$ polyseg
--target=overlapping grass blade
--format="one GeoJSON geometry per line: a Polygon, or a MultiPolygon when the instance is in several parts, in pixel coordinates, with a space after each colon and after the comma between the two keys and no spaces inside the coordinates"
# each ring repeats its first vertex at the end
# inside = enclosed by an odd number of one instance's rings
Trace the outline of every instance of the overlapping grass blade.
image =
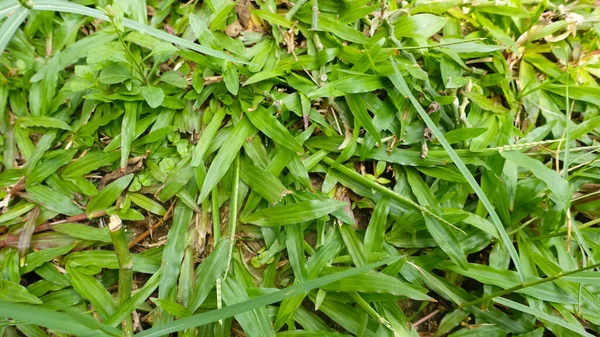
{"type": "MultiPolygon", "coordinates": [[[[174,44],[208,55],[221,59],[239,63],[248,63],[244,61],[226,54],[172,35],[154,28],[126,18],[122,20],[123,26],[144,33],[174,44]]],[[[32,9],[36,10],[60,12],[64,12],[89,16],[100,20],[109,21],[109,18],[102,11],[86,7],[78,4],[66,2],[60,2],[45,0],[36,0],[33,5],[32,9]]]]}
{"type": "Polygon", "coordinates": [[[518,255],[506,230],[495,210],[493,206],[471,173],[456,152],[446,140],[441,132],[416,99],[408,87],[402,75],[396,65],[395,60],[391,59],[392,64],[394,68],[395,74],[389,77],[394,85],[400,92],[409,97],[412,104],[426,124],[445,149],[450,157],[476,193],[490,215],[495,226],[503,243],[507,249],[522,281],[525,281],[518,255]]]}
{"type": "Polygon", "coordinates": [[[280,301],[284,298],[305,292],[325,285],[347,277],[353,276],[385,264],[393,262],[394,258],[374,263],[318,278],[307,282],[289,287],[285,289],[243,302],[205,313],[192,316],[169,323],[162,326],[146,330],[136,335],[139,337],[149,337],[160,336],[172,332],[180,331],[210,323],[250,310],[280,301]]]}

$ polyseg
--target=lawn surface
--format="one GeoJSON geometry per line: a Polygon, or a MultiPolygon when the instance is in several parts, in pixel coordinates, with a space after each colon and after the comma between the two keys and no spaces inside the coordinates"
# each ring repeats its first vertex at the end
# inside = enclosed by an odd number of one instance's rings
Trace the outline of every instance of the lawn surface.
{"type": "Polygon", "coordinates": [[[173,1],[169,0],[2,0],[0,12],[0,336],[243,336],[488,337],[597,336],[600,332],[600,169],[598,152],[600,131],[600,12],[597,1],[480,1],[256,0],[173,1]]]}

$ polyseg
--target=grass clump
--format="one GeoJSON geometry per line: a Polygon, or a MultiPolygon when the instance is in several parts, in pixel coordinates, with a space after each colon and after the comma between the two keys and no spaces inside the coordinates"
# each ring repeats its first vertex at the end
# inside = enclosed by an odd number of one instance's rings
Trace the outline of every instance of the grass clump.
{"type": "Polygon", "coordinates": [[[0,336],[141,336],[593,336],[600,333],[598,214],[600,103],[598,45],[600,14],[592,1],[510,1],[506,2],[318,0],[290,2],[260,1],[86,1],[6,0],[0,4],[0,315],[0,336]]]}

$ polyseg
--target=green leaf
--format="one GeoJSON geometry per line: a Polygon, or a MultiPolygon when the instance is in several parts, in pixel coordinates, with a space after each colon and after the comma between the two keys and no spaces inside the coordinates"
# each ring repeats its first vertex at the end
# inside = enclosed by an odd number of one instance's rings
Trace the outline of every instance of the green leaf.
{"type": "MultiPolygon", "coordinates": [[[[158,299],[176,300],[177,280],[178,279],[185,248],[187,243],[188,227],[192,219],[193,211],[181,202],[178,202],[174,211],[173,224],[169,232],[166,245],[162,255],[163,265],[158,294],[158,299]]],[[[171,320],[171,317],[161,310],[160,312],[161,316],[158,322],[165,323],[171,320]]]]}
{"type": "Polygon", "coordinates": [[[267,21],[272,25],[278,25],[287,28],[291,28],[293,23],[289,21],[289,20],[282,16],[270,12],[259,10],[252,10],[251,13],[267,21]]]}
{"type": "Polygon", "coordinates": [[[373,120],[368,113],[362,99],[359,95],[347,95],[345,97],[349,107],[355,119],[357,119],[362,127],[376,140],[378,144],[381,144],[381,139],[379,133],[374,125],[373,120]]]}
{"type": "Polygon", "coordinates": [[[112,326],[116,326],[120,322],[121,322],[137,308],[144,303],[147,299],[156,289],[158,287],[161,275],[161,271],[157,271],[149,278],[147,282],[132,295],[130,299],[116,308],[112,315],[111,315],[103,321],[107,325],[112,326]]]}
{"type": "Polygon", "coordinates": [[[69,314],[53,310],[38,306],[10,303],[0,301],[0,316],[7,317],[24,322],[38,325],[49,328],[55,331],[61,332],[72,335],[83,336],[97,336],[101,337],[114,336],[118,336],[122,333],[119,329],[115,329],[94,320],[90,317],[79,313],[75,314],[71,311],[69,314]]]}
{"type": "Polygon", "coordinates": [[[105,84],[114,84],[123,82],[130,79],[132,77],[129,71],[123,66],[119,64],[111,64],[101,70],[98,79],[99,82],[105,84]]]}
{"type": "Polygon", "coordinates": [[[314,91],[310,92],[307,96],[312,99],[329,96],[333,97],[342,96],[345,94],[372,92],[378,89],[384,88],[387,84],[382,77],[370,75],[348,75],[336,81],[328,83],[314,91]]]}
{"type": "Polygon", "coordinates": [[[120,154],[115,152],[110,153],[106,153],[99,151],[90,151],[85,155],[72,162],[63,169],[62,174],[65,177],[79,177],[89,173],[99,168],[113,164],[119,157],[120,159],[120,154]]]}
{"type": "Polygon", "coordinates": [[[304,238],[303,230],[302,226],[288,226],[285,228],[286,236],[286,246],[290,264],[294,272],[295,278],[295,282],[298,283],[306,282],[308,279],[308,274],[304,252],[304,246],[303,248],[304,238]]]}
{"type": "MultiPolygon", "coordinates": [[[[263,337],[276,336],[267,312],[266,307],[257,307],[257,308],[237,314],[235,317],[246,333],[250,337],[263,337]]],[[[239,303],[249,302],[249,297],[243,286],[233,277],[228,277],[223,284],[222,296],[225,303],[229,306],[239,303]]]]}
{"type": "Polygon", "coordinates": [[[121,126],[121,157],[120,166],[123,171],[127,166],[131,149],[131,145],[135,137],[137,120],[138,120],[138,104],[133,102],[127,102],[124,104],[125,110],[121,126]]]}
{"type": "Polygon", "coordinates": [[[493,221],[492,221],[497,230],[504,245],[507,249],[515,266],[523,282],[524,276],[518,255],[507,232],[504,227],[493,206],[471,173],[456,152],[446,140],[441,132],[434,123],[411,92],[392,58],[392,63],[395,73],[390,79],[398,90],[403,94],[408,96],[412,104],[435,136],[440,142],[465,178],[471,187],[479,197],[493,221]]]}
{"type": "Polygon", "coordinates": [[[480,106],[483,110],[490,111],[495,113],[504,114],[508,114],[509,110],[496,102],[494,102],[483,95],[475,92],[470,91],[466,91],[462,93],[470,100],[480,106]]]}
{"type": "Polygon", "coordinates": [[[41,266],[45,263],[65,254],[71,251],[75,246],[75,244],[71,244],[69,245],[59,246],[40,250],[29,253],[26,257],[26,262],[24,266],[20,270],[21,274],[25,274],[30,272],[41,266]]]}
{"type": "Polygon", "coordinates": [[[267,136],[279,144],[295,152],[303,152],[302,146],[279,121],[271,114],[273,109],[265,110],[262,106],[258,106],[254,111],[247,112],[246,114],[254,126],[267,136]]]}
{"type": "MultiPolygon", "coordinates": [[[[186,193],[183,187],[192,179],[194,172],[191,166],[187,165],[190,158],[186,157],[171,171],[164,182],[163,186],[156,195],[158,199],[162,201],[166,201],[171,198],[176,194],[181,193],[186,193]]],[[[195,209],[198,207],[191,207],[190,208],[195,209]]]]}
{"type": "Polygon", "coordinates": [[[448,20],[446,18],[430,14],[417,14],[415,15],[402,15],[394,24],[395,28],[394,33],[397,38],[403,37],[418,38],[429,38],[443,28],[448,20]]]}
{"type": "Polygon", "coordinates": [[[476,15],[476,18],[486,30],[488,30],[492,36],[506,46],[511,48],[512,52],[519,56],[520,54],[518,47],[513,39],[498,27],[491,21],[482,15],[476,15]]]}
{"type": "Polygon", "coordinates": [[[257,211],[251,214],[246,218],[241,221],[260,226],[279,226],[293,224],[298,224],[317,219],[336,211],[344,208],[345,203],[329,199],[327,200],[314,200],[263,209],[257,211]]]}
{"type": "Polygon", "coordinates": [[[255,74],[248,78],[244,84],[244,86],[248,86],[248,85],[260,82],[265,80],[270,79],[281,76],[283,76],[287,73],[283,70],[279,69],[274,69],[272,70],[271,70],[259,72],[255,74]]]}
{"type": "Polygon", "coordinates": [[[25,201],[21,201],[0,215],[0,224],[5,225],[7,222],[27,213],[35,207],[36,205],[25,201]]]}
{"type": "Polygon", "coordinates": [[[375,207],[365,234],[364,247],[367,254],[374,252],[381,252],[387,223],[387,218],[389,211],[389,198],[384,197],[375,207]]]}
{"type": "MultiPolygon", "coordinates": [[[[427,229],[433,238],[443,251],[447,253],[451,260],[463,268],[467,268],[467,261],[454,231],[445,224],[441,223],[439,219],[428,214],[423,214],[427,229]]],[[[429,188],[417,173],[412,169],[406,169],[408,182],[411,187],[413,192],[421,205],[435,209],[439,208],[439,203],[431,192],[429,188]]]]}
{"type": "Polygon", "coordinates": [[[562,209],[566,209],[569,206],[571,198],[571,194],[568,182],[555,171],[547,167],[539,161],[531,158],[524,154],[517,151],[502,151],[500,153],[503,157],[520,166],[530,171],[539,179],[545,183],[552,192],[554,196],[554,200],[559,204],[562,209]]]}
{"type": "Polygon", "coordinates": [[[24,116],[17,119],[17,124],[22,127],[33,127],[56,128],[69,131],[73,129],[65,122],[55,118],[46,116],[24,116]]]}
{"type": "Polygon", "coordinates": [[[175,302],[169,300],[152,298],[152,302],[154,303],[161,309],[176,317],[185,317],[186,313],[185,307],[182,306],[182,305],[175,302]]]}
{"type": "Polygon", "coordinates": [[[273,174],[254,165],[248,159],[241,159],[241,179],[254,191],[271,203],[276,204],[286,195],[290,193],[290,192],[273,174]]]}
{"type": "Polygon", "coordinates": [[[215,114],[214,114],[207,126],[204,129],[193,152],[191,166],[196,167],[203,161],[206,155],[210,145],[217,133],[226,114],[225,109],[221,109],[215,114]]]}
{"type": "Polygon", "coordinates": [[[70,198],[52,189],[42,185],[37,185],[33,186],[28,186],[26,199],[44,208],[63,214],[71,216],[82,213],[82,210],[73,203],[70,198]]]}
{"type": "MultiPolygon", "coordinates": [[[[372,271],[367,273],[357,275],[340,280],[329,284],[321,288],[329,291],[352,292],[377,293],[389,294],[406,297],[420,301],[433,301],[433,299],[426,294],[426,289],[414,286],[410,284],[403,282],[396,278],[382,273],[372,271]]],[[[340,270],[340,268],[333,267],[331,268],[326,268],[321,275],[328,275],[340,270]]]]}
{"type": "Polygon", "coordinates": [[[134,174],[129,174],[116,180],[108,185],[103,189],[97,195],[91,199],[86,208],[86,213],[89,214],[96,211],[101,210],[107,209],[112,206],[117,199],[129,185],[133,179],[134,174]]]}
{"type": "Polygon", "coordinates": [[[460,128],[462,129],[457,129],[446,132],[444,135],[449,144],[454,144],[470,139],[475,138],[483,133],[488,129],[484,128],[460,128]]]}
{"type": "Polygon", "coordinates": [[[114,312],[115,308],[115,302],[113,298],[110,294],[98,280],[94,276],[84,273],[80,267],[72,267],[67,264],[67,274],[73,287],[81,296],[89,301],[93,306],[97,313],[104,319],[114,312]]]}
{"type": "Polygon", "coordinates": [[[58,171],[58,169],[69,163],[77,151],[78,150],[72,149],[71,150],[67,150],[47,160],[42,163],[35,166],[31,171],[26,180],[27,184],[32,185],[38,184],[42,182],[47,178],[58,171]]]}
{"type": "Polygon", "coordinates": [[[212,163],[208,171],[198,199],[198,203],[201,203],[218,183],[228,170],[243,144],[255,131],[255,129],[248,119],[241,119],[233,129],[225,144],[221,148],[212,163]]]}
{"type": "Polygon", "coordinates": [[[558,325],[575,333],[581,336],[592,337],[593,335],[589,333],[579,324],[575,325],[567,322],[545,312],[541,310],[530,307],[513,301],[508,299],[502,298],[495,298],[494,301],[499,304],[531,315],[539,319],[545,320],[558,325]]]}
{"type": "Polygon", "coordinates": [[[98,241],[110,243],[112,241],[109,233],[108,228],[99,228],[93,227],[86,225],[74,223],[63,223],[61,224],[57,224],[52,227],[53,230],[79,239],[93,241],[98,241]]]}
{"type": "Polygon", "coordinates": [[[234,64],[228,62],[224,62],[222,70],[223,75],[223,79],[225,83],[227,90],[233,95],[237,95],[239,90],[240,82],[239,75],[237,69],[234,64]]]}
{"type": "Polygon", "coordinates": [[[127,195],[131,200],[134,203],[144,209],[152,213],[161,216],[165,216],[166,212],[165,208],[157,202],[147,197],[142,194],[136,193],[128,193],[127,195]]]}
{"type": "MultiPolygon", "coordinates": [[[[187,48],[203,54],[209,55],[221,59],[236,62],[245,63],[244,61],[230,56],[222,52],[217,51],[207,47],[199,45],[184,39],[170,34],[166,32],[140,23],[126,18],[120,22],[124,27],[131,28],[135,30],[174,44],[179,45],[184,48],[187,48]]],[[[108,21],[108,18],[102,11],[86,7],[78,4],[66,2],[64,3],[57,3],[51,0],[42,0],[35,3],[35,9],[45,11],[56,11],[79,14],[88,16],[103,20],[108,21]]]]}
{"type": "MultiPolygon", "coordinates": [[[[600,88],[592,87],[573,86],[569,86],[568,91],[568,96],[572,99],[580,100],[589,103],[600,106],[600,88]]],[[[567,96],[567,85],[551,84],[546,87],[547,90],[565,97],[567,96]]]]}
{"type": "Polygon", "coordinates": [[[0,280],[0,301],[5,301],[15,303],[26,303],[39,304],[43,303],[40,299],[28,292],[26,288],[17,283],[7,280],[0,280]]]}
{"type": "Polygon", "coordinates": [[[16,8],[10,10],[9,13],[16,9],[2,25],[0,29],[0,55],[3,54],[5,49],[14,33],[18,30],[19,26],[25,21],[29,14],[29,10],[23,6],[16,6],[16,8]]]}
{"type": "Polygon", "coordinates": [[[230,317],[250,310],[268,305],[280,301],[284,298],[305,292],[313,289],[322,287],[332,282],[359,274],[387,263],[391,263],[393,259],[389,259],[357,268],[353,268],[303,283],[291,286],[285,289],[232,305],[219,309],[196,315],[191,316],[157,327],[146,330],[136,336],[141,337],[158,337],[172,332],[181,331],[190,328],[196,327],[230,317]]]}
{"type": "Polygon", "coordinates": [[[163,102],[165,96],[163,91],[160,87],[152,86],[144,86],[141,88],[141,92],[144,99],[151,108],[156,108],[160,106],[163,102]]]}
{"type": "Polygon", "coordinates": [[[190,315],[194,313],[206,299],[217,280],[225,270],[228,262],[230,242],[228,237],[222,237],[216,243],[214,251],[200,264],[196,270],[196,275],[197,275],[195,288],[189,303],[187,315],[190,315]]]}
{"type": "Polygon", "coordinates": [[[451,166],[445,167],[438,166],[434,167],[417,167],[418,170],[428,176],[434,177],[440,179],[458,183],[467,183],[466,179],[455,169],[451,166]]]}

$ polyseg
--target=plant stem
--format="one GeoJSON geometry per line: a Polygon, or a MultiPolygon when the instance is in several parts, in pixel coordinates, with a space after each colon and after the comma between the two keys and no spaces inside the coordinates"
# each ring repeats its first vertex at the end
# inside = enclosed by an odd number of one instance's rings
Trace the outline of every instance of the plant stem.
{"type": "MultiPolygon", "coordinates": [[[[128,246],[123,225],[121,219],[115,215],[111,215],[109,223],[109,230],[119,265],[118,291],[117,300],[118,304],[121,305],[128,301],[131,296],[131,291],[133,279],[133,261],[128,246]]],[[[133,336],[133,329],[132,318],[129,314],[128,317],[121,323],[123,331],[125,337],[133,336]]]]}
{"type": "Polygon", "coordinates": [[[142,65],[137,63],[135,57],[131,51],[129,47],[125,42],[122,35],[118,25],[115,20],[114,15],[108,15],[110,21],[113,25],[119,41],[127,53],[131,60],[133,67],[139,74],[143,83],[148,84],[148,79],[144,73],[142,65]]]}
{"type": "Polygon", "coordinates": [[[285,18],[290,21],[299,10],[307,1],[308,0],[298,0],[290,10],[286,13],[285,18]]]}
{"type": "Polygon", "coordinates": [[[240,170],[240,166],[239,153],[234,160],[232,168],[233,168],[233,173],[231,190],[229,206],[229,223],[228,227],[230,240],[230,246],[228,262],[224,275],[223,280],[226,279],[229,269],[230,269],[233,252],[233,250],[235,243],[235,236],[237,221],[238,197],[239,190],[240,170]]]}
{"type": "Polygon", "coordinates": [[[578,273],[584,271],[600,267],[600,263],[595,264],[591,265],[578,269],[559,273],[553,276],[548,277],[529,282],[524,283],[496,292],[484,297],[465,303],[459,305],[458,308],[463,308],[479,304],[487,301],[494,298],[509,294],[522,289],[534,286],[559,279],[563,277],[578,273]]]}
{"type": "Polygon", "coordinates": [[[213,237],[215,244],[219,240],[221,236],[220,221],[220,210],[219,205],[218,186],[216,186],[212,189],[211,194],[212,219],[213,225],[213,237]]]}

